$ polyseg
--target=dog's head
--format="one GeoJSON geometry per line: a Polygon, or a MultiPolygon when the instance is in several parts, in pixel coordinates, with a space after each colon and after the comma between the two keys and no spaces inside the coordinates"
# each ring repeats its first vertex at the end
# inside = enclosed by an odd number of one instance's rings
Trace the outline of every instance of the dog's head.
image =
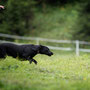
{"type": "Polygon", "coordinates": [[[44,54],[50,56],[54,55],[53,54],[53,52],[51,52],[49,48],[45,46],[40,45],[39,52],[40,54],[44,54]]]}

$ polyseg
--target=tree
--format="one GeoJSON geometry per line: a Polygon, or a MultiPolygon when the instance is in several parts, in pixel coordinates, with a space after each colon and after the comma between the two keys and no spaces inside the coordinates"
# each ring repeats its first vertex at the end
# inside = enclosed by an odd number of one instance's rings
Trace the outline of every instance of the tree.
{"type": "Polygon", "coordinates": [[[77,32],[76,30],[74,34],[76,35],[73,35],[77,37],[76,38],[74,37],[76,39],[83,40],[90,41],[90,4],[88,3],[87,3],[81,13],[79,17],[79,21],[77,27],[77,32]]]}
{"type": "Polygon", "coordinates": [[[0,25],[0,29],[1,27],[0,32],[5,33],[15,34],[20,35],[25,35],[23,34],[28,33],[28,29],[29,30],[31,26],[29,26],[32,21],[33,17],[33,13],[34,1],[32,0],[18,0],[12,1],[14,0],[8,0],[6,4],[6,10],[2,13],[0,13],[0,18],[1,16],[0,20],[1,18],[0,22],[1,20],[0,25]]]}

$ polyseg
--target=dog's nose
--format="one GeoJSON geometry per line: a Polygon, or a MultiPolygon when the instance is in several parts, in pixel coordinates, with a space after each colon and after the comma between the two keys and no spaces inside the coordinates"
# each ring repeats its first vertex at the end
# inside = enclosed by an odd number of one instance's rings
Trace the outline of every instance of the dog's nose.
{"type": "Polygon", "coordinates": [[[53,55],[52,51],[51,54],[52,55],[53,55]]]}
{"type": "Polygon", "coordinates": [[[50,52],[46,55],[51,56],[54,54],[51,52],[50,52]]]}

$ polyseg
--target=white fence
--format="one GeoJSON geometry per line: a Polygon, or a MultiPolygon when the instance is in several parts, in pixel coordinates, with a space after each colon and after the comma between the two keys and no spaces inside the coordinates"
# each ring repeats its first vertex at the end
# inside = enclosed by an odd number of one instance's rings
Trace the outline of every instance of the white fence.
{"type": "MultiPolygon", "coordinates": [[[[57,43],[63,43],[67,44],[67,43],[71,44],[75,44],[76,48],[75,46],[75,52],[78,57],[79,55],[80,50],[82,52],[90,52],[90,49],[84,49],[79,47],[81,43],[82,44],[90,45],[90,42],[81,41],[77,40],[76,41],[66,40],[59,40],[49,39],[34,37],[26,37],[13,35],[5,34],[1,34],[0,32],[0,37],[10,38],[15,39],[28,40],[32,40],[36,41],[36,44],[39,44],[40,41],[48,42],[57,43]]],[[[47,46],[51,49],[56,50],[62,50],[71,51],[74,49],[70,47],[67,48],[61,47],[47,46]]],[[[9,42],[8,41],[4,41],[0,40],[1,43],[9,42]]],[[[10,41],[9,43],[11,43],[10,41]]],[[[13,41],[13,43],[14,43],[14,42],[13,41]]],[[[19,44],[20,44],[20,43],[19,42],[19,44]]]]}

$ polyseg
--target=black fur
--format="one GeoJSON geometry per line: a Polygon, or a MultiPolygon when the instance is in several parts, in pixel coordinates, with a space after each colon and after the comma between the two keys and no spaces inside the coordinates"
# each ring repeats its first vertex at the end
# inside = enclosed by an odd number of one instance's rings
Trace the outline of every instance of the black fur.
{"type": "Polygon", "coordinates": [[[14,58],[19,57],[20,59],[27,60],[31,63],[34,62],[36,65],[37,63],[37,61],[33,59],[34,56],[38,54],[44,54],[49,56],[53,55],[53,54],[49,49],[48,47],[40,45],[33,45],[31,44],[19,45],[11,43],[4,43],[0,44],[0,58],[6,58],[7,54],[8,56],[12,56],[14,58]]]}

